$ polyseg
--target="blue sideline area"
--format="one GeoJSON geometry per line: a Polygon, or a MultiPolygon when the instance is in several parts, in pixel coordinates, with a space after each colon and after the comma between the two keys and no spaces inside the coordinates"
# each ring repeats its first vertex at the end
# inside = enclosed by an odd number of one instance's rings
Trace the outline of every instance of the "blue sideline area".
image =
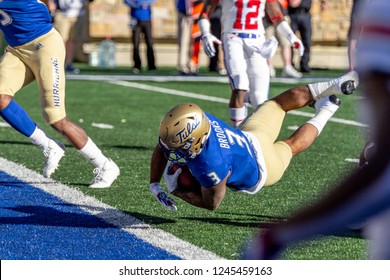
{"type": "Polygon", "coordinates": [[[5,260],[138,260],[175,260],[179,258],[136,237],[94,216],[74,205],[65,202],[9,175],[0,171],[0,259],[5,260]]]}

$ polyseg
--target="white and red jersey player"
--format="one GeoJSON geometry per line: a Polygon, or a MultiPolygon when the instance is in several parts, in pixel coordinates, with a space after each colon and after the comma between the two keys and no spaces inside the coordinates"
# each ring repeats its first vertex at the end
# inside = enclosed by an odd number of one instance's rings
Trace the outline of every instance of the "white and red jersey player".
{"type": "Polygon", "coordinates": [[[273,55],[276,49],[277,45],[275,37],[266,42],[262,20],[266,11],[280,33],[289,39],[291,43],[303,53],[303,46],[300,40],[295,36],[287,22],[285,21],[281,10],[276,0],[206,0],[199,24],[202,34],[202,39],[205,52],[208,56],[215,56],[215,43],[222,43],[210,33],[210,25],[208,16],[220,1],[222,8],[221,25],[222,23],[222,42],[225,66],[231,83],[232,93],[229,105],[229,111],[232,124],[235,128],[245,119],[247,112],[244,102],[246,93],[250,93],[247,99],[253,107],[256,107],[268,99],[269,85],[270,79],[269,70],[266,59],[273,55]]]}

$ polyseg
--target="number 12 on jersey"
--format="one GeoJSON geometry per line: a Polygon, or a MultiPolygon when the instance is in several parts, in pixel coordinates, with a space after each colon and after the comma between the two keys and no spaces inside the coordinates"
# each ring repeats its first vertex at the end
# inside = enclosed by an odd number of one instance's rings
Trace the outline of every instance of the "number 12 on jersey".
{"type": "Polygon", "coordinates": [[[236,19],[233,26],[235,29],[248,30],[254,30],[258,29],[258,23],[260,19],[261,21],[261,16],[259,16],[260,7],[262,3],[261,2],[260,0],[238,0],[234,2],[237,10],[236,15],[236,19]]]}

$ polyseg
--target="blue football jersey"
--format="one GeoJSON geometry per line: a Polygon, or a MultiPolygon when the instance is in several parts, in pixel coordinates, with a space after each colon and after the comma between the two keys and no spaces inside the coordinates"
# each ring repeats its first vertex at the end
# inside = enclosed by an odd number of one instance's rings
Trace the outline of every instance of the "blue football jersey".
{"type": "Polygon", "coordinates": [[[2,0],[0,3],[0,29],[3,31],[5,39],[10,46],[19,46],[29,42],[47,33],[52,29],[51,18],[46,5],[38,0],[2,0]]]}
{"type": "Polygon", "coordinates": [[[230,170],[230,175],[227,182],[227,186],[231,189],[236,191],[249,189],[257,184],[261,176],[253,148],[248,139],[241,130],[232,128],[221,120],[209,114],[206,114],[211,124],[211,130],[210,135],[205,144],[200,154],[188,162],[187,164],[191,172],[204,188],[208,188],[213,187],[226,177],[230,170]]]}

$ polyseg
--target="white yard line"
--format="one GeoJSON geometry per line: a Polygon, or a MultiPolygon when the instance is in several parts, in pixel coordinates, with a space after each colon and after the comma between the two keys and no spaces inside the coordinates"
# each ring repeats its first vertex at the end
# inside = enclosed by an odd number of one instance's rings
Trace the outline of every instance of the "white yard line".
{"type": "MultiPolygon", "coordinates": [[[[76,80],[89,80],[94,81],[98,80],[103,81],[103,80],[110,81],[118,80],[127,81],[142,81],[165,82],[169,81],[192,82],[208,82],[229,83],[229,80],[227,76],[168,76],[128,75],[104,75],[82,74],[66,74],[67,79],[76,80]]],[[[277,77],[271,79],[271,82],[286,83],[288,84],[305,83],[324,81],[331,79],[331,77],[326,78],[322,77],[307,77],[299,79],[277,77]]]]}
{"type": "MultiPolygon", "coordinates": [[[[169,89],[161,87],[142,84],[140,83],[124,81],[116,80],[106,81],[108,82],[117,85],[131,88],[135,88],[147,91],[157,92],[172,95],[187,97],[204,100],[220,103],[229,104],[229,99],[216,97],[195,93],[178,90],[169,89]]],[[[354,126],[361,127],[365,127],[368,125],[353,120],[349,120],[338,118],[334,118],[332,117],[329,121],[336,123],[344,124],[354,126]]],[[[303,111],[292,110],[287,113],[294,115],[307,117],[311,118],[315,115],[314,113],[302,112],[303,111]]]]}
{"type": "Polygon", "coordinates": [[[171,234],[155,228],[96,199],[86,195],[80,191],[60,183],[51,179],[46,179],[41,175],[25,167],[0,157],[0,170],[22,181],[43,191],[59,198],[66,202],[73,204],[79,207],[83,210],[109,223],[114,225],[135,236],[155,246],[184,259],[191,260],[223,259],[217,255],[195,246],[186,241],[180,239],[171,234]]]}
{"type": "Polygon", "coordinates": [[[345,161],[347,162],[354,163],[358,163],[361,161],[359,159],[355,158],[346,158],[345,161]]]}

